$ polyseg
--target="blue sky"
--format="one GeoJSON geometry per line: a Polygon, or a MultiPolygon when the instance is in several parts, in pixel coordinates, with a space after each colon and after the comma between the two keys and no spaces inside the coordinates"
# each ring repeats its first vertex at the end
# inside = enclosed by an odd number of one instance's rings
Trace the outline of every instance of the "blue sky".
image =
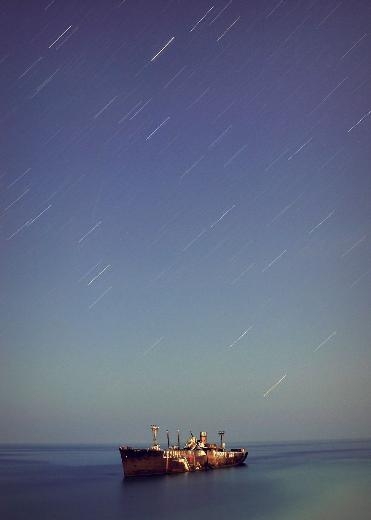
{"type": "Polygon", "coordinates": [[[2,6],[1,111],[3,133],[1,157],[1,351],[0,382],[1,442],[119,442],[148,439],[147,426],[155,421],[164,429],[227,430],[230,439],[272,440],[370,436],[370,252],[370,157],[371,85],[369,24],[371,8],[366,2],[241,2],[130,1],[120,2],[33,2],[23,7],[8,1],[2,6]]]}

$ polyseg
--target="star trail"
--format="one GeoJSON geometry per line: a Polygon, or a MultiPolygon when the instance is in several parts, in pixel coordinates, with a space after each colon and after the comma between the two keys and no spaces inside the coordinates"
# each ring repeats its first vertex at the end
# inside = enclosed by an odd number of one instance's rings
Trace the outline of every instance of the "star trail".
{"type": "Polygon", "coordinates": [[[209,428],[245,429],[245,411],[251,436],[257,440],[276,430],[278,438],[322,437],[371,435],[368,413],[371,393],[369,371],[371,359],[370,282],[371,241],[371,70],[370,5],[366,2],[306,1],[145,1],[13,2],[7,0],[1,4],[0,111],[2,138],[0,169],[1,311],[0,413],[7,425],[0,440],[44,440],[46,429],[51,440],[111,440],[126,427],[133,435],[150,422],[201,423],[209,428]],[[93,433],[103,417],[108,428],[93,433]],[[212,405],[201,413],[198,398],[212,405]],[[326,420],[331,409],[333,423],[326,420]],[[80,416],[80,427],[72,424],[80,416]]]}

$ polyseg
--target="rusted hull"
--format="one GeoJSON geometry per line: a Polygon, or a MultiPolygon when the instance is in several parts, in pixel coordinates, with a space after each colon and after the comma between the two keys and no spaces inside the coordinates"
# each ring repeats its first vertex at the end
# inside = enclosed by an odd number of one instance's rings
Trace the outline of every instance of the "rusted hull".
{"type": "Polygon", "coordinates": [[[161,450],[142,449],[122,448],[120,446],[120,453],[125,477],[140,476],[163,475],[169,473],[181,473],[189,471],[188,462],[184,457],[178,456],[170,457],[165,451],[161,450]]]}
{"type": "Polygon", "coordinates": [[[212,450],[208,452],[208,465],[210,469],[216,469],[234,466],[238,465],[243,464],[248,454],[245,450],[233,451],[220,451],[212,450]]]}
{"type": "Polygon", "coordinates": [[[244,450],[224,451],[195,449],[197,450],[185,450],[171,449],[167,450],[137,449],[125,447],[120,447],[121,458],[125,477],[144,476],[160,475],[176,473],[182,473],[196,471],[204,471],[210,469],[215,469],[234,466],[242,464],[245,460],[248,453],[244,450]]]}

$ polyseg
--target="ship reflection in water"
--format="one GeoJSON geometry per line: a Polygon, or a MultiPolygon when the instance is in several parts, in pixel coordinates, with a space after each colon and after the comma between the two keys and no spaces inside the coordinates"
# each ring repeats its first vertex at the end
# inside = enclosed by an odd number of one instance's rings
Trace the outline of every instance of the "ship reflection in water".
{"type": "Polygon", "coordinates": [[[158,426],[152,424],[151,428],[153,437],[152,447],[146,449],[134,448],[126,446],[119,447],[125,477],[145,476],[160,475],[198,471],[205,471],[209,469],[216,469],[235,466],[243,464],[248,454],[246,450],[242,448],[227,450],[223,441],[224,431],[219,431],[220,439],[220,444],[208,443],[206,432],[200,432],[199,440],[191,433],[184,447],[180,447],[179,432],[176,446],[170,446],[169,435],[167,430],[167,449],[161,449],[157,440],[158,426]]]}

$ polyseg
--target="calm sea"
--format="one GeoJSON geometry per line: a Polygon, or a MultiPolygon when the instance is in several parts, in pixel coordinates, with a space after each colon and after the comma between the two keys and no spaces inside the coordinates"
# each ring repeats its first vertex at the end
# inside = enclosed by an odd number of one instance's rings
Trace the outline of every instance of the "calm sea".
{"type": "Polygon", "coordinates": [[[189,519],[310,520],[354,520],[371,518],[371,441],[335,441],[329,442],[258,444],[239,443],[249,449],[248,465],[241,467],[197,473],[123,481],[118,447],[108,446],[0,446],[0,520],[46,520],[175,519],[189,519]]]}

